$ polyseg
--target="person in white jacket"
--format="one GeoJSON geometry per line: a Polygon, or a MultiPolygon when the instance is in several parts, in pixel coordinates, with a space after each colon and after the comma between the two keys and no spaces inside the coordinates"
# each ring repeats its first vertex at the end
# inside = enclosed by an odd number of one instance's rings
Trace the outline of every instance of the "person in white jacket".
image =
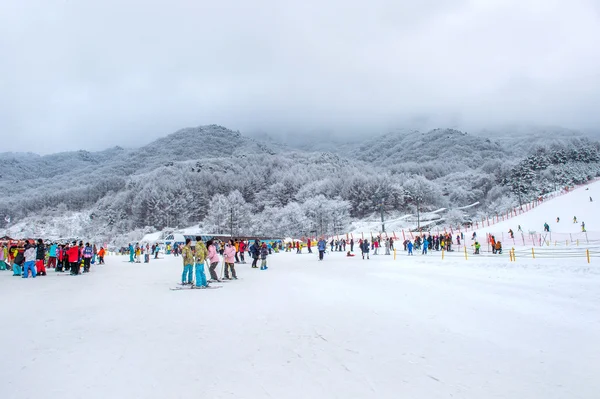
{"type": "Polygon", "coordinates": [[[24,270],[22,278],[28,278],[29,270],[31,270],[32,276],[34,279],[36,276],[36,270],[35,266],[36,256],[36,247],[28,243],[25,248],[24,254],[25,260],[24,266],[24,270]]]}
{"type": "Polygon", "coordinates": [[[234,267],[236,251],[234,242],[231,240],[225,245],[224,254],[224,260],[225,266],[224,271],[225,279],[229,280],[229,270],[231,270],[231,275],[233,279],[237,279],[236,272],[234,267]]]}

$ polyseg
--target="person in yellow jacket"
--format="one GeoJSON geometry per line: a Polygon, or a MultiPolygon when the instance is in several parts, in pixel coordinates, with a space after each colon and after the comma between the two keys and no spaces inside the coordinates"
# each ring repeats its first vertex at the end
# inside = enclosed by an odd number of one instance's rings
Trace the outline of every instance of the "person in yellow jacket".
{"type": "Polygon", "coordinates": [[[194,250],[195,269],[196,287],[201,288],[205,288],[209,286],[205,273],[204,266],[205,268],[205,261],[208,255],[207,249],[203,241],[201,236],[196,236],[196,244],[194,250]]]}
{"type": "Polygon", "coordinates": [[[182,277],[182,285],[191,284],[193,283],[192,268],[195,260],[194,252],[191,247],[191,239],[187,237],[185,244],[182,249],[183,270],[182,277]]]}

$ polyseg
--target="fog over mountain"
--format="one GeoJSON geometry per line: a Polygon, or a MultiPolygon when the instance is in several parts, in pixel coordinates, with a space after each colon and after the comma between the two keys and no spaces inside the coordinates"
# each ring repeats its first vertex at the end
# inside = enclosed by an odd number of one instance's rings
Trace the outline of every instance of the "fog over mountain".
{"type": "Polygon", "coordinates": [[[47,154],[59,151],[100,150],[112,147],[138,148],[181,127],[216,123],[249,135],[260,131],[289,140],[314,132],[328,132],[333,135],[367,137],[398,129],[426,131],[439,127],[471,132],[513,125],[562,126],[587,132],[600,127],[600,54],[597,50],[600,26],[597,0],[477,0],[430,0],[418,2],[407,0],[347,0],[287,2],[272,0],[218,2],[178,0],[166,1],[119,0],[69,1],[5,0],[0,13],[0,113],[1,151],[30,151],[47,154]]]}

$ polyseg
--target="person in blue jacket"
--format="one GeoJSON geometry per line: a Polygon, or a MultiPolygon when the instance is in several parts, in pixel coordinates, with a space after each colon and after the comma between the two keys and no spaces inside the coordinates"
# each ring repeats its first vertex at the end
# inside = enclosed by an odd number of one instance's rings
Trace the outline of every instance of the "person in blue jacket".
{"type": "Polygon", "coordinates": [[[365,257],[365,253],[366,255],[368,260],[369,258],[370,245],[368,240],[364,240],[361,245],[362,257],[364,261],[365,257]]]}
{"type": "Polygon", "coordinates": [[[326,241],[322,238],[318,241],[317,245],[319,253],[319,261],[322,261],[324,256],[324,253],[326,249],[326,241]]]}
{"type": "Polygon", "coordinates": [[[413,248],[414,246],[412,242],[410,241],[408,241],[407,247],[408,251],[408,255],[413,255],[413,248]]]}
{"type": "Polygon", "coordinates": [[[427,254],[428,247],[429,243],[427,239],[425,238],[424,237],[423,243],[423,247],[422,254],[427,254]]]}

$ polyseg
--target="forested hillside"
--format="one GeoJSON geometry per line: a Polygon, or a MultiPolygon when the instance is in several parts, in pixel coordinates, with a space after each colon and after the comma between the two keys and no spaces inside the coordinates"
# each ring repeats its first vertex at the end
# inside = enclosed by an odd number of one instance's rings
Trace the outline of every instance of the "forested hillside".
{"type": "MultiPolygon", "coordinates": [[[[5,188],[0,204],[1,227],[9,234],[44,234],[40,226],[55,226],[52,234],[66,236],[91,234],[105,240],[115,240],[128,232],[198,225],[213,232],[234,232],[239,234],[290,235],[342,232],[355,220],[367,217],[383,207],[386,214],[401,214],[430,211],[439,208],[459,208],[478,201],[481,205],[468,209],[472,213],[496,213],[562,185],[581,182],[600,175],[600,144],[581,138],[557,141],[550,137],[540,137],[530,153],[526,156],[511,150],[511,144],[449,129],[439,129],[428,132],[393,133],[356,140],[326,139],[328,152],[311,151],[300,141],[248,137],[220,126],[212,125],[181,130],[138,149],[114,148],[99,152],[82,151],[40,156],[33,154],[0,154],[2,168],[0,182],[5,188]]],[[[472,215],[454,209],[448,213],[447,221],[454,224],[464,222],[472,215]]]]}

